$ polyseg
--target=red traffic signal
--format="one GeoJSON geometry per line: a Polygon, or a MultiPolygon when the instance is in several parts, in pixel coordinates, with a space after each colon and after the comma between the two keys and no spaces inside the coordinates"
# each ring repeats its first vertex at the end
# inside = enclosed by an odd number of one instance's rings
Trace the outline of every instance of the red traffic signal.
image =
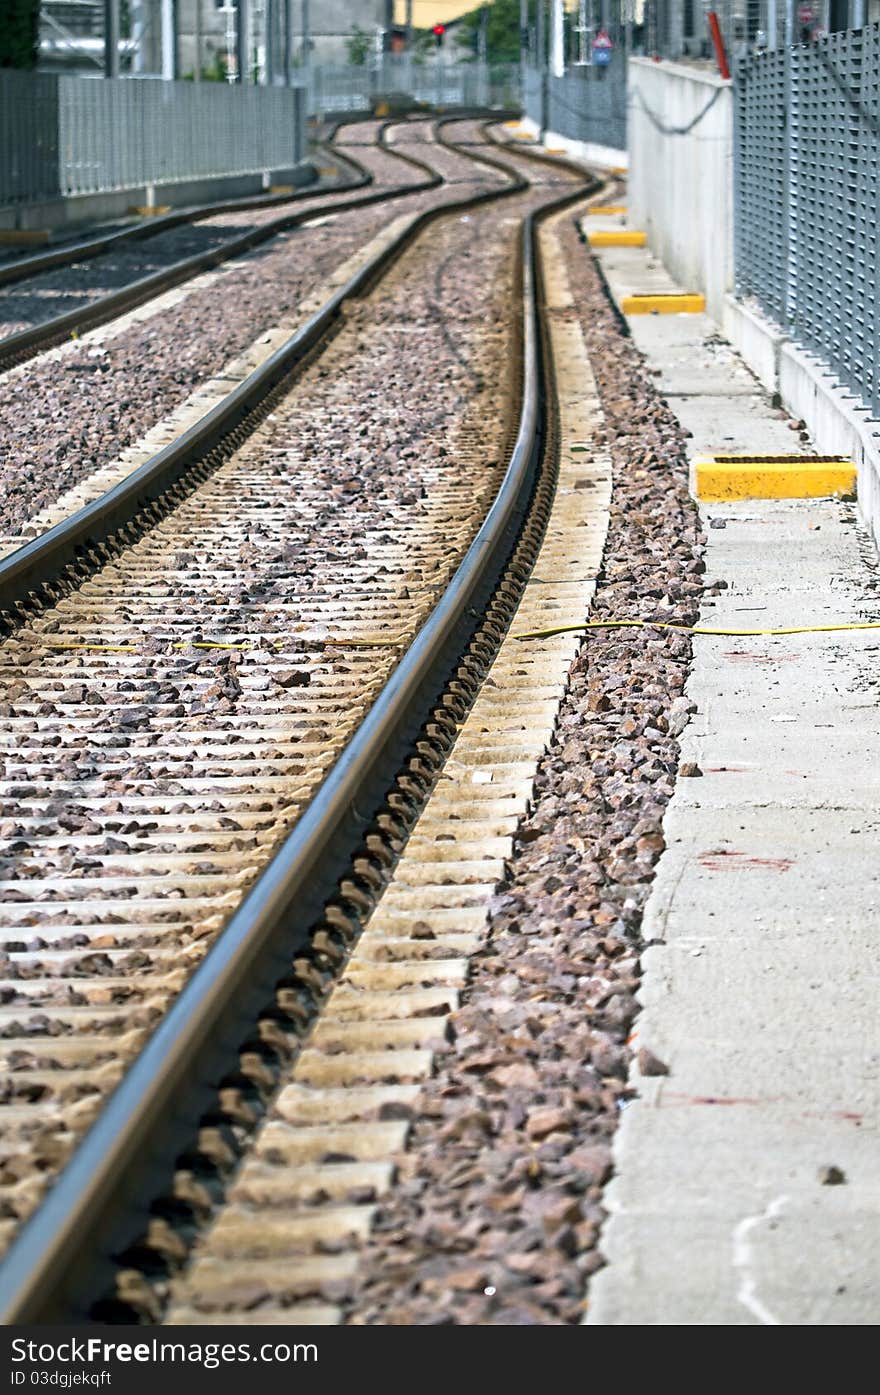
{"type": "Polygon", "coordinates": [[[445,24],[438,23],[433,26],[432,31],[435,38],[435,46],[441,47],[446,28],[445,24]]]}

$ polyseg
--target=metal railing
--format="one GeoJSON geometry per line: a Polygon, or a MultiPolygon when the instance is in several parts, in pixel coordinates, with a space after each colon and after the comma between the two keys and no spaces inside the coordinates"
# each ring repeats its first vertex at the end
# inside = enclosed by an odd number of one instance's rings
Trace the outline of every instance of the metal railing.
{"type": "Polygon", "coordinates": [[[380,66],[322,65],[303,71],[309,86],[309,111],[316,114],[368,111],[383,96],[402,95],[418,102],[440,107],[463,106],[510,106],[519,103],[519,66],[512,64],[491,65],[481,62],[469,62],[455,65],[437,62],[419,63],[411,59],[386,55],[380,66]]]}
{"type": "Polygon", "coordinates": [[[752,298],[800,345],[824,361],[847,389],[880,417],[880,260],[876,219],[877,182],[880,164],[880,24],[859,30],[834,34],[805,45],[754,56],[740,63],[735,86],[735,256],[738,295],[752,298]]]}
{"type": "Polygon", "coordinates": [[[234,89],[224,85],[121,79],[92,80],[63,75],[35,74],[0,71],[0,203],[15,203],[209,177],[290,168],[305,156],[304,89],[248,86],[234,89]]]}
{"type": "Polygon", "coordinates": [[[170,82],[155,78],[91,79],[70,75],[0,71],[0,205],[195,179],[292,167],[305,156],[306,114],[370,111],[384,98],[401,96],[438,107],[517,106],[520,98],[518,65],[418,63],[389,57],[379,66],[317,66],[300,70],[296,87],[170,82]]]}

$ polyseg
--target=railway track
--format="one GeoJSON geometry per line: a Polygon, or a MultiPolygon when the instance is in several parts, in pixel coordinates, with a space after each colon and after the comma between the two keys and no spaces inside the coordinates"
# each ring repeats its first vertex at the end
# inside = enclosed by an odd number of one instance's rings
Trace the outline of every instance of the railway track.
{"type": "Polygon", "coordinates": [[[368,136],[356,143],[357,155],[346,144],[347,125],[337,128],[330,149],[350,166],[354,175],[339,191],[273,196],[255,201],[225,202],[208,209],[173,214],[149,227],[124,230],[73,248],[62,248],[30,258],[13,268],[0,268],[0,285],[16,283],[16,292],[0,292],[0,322],[12,327],[0,340],[0,371],[88,331],[284,233],[336,212],[341,207],[364,207],[440,186],[441,177],[411,153],[389,151],[383,140],[388,121],[368,123],[368,136]],[[74,300],[72,308],[44,317],[43,308],[60,300],[74,300]],[[67,276],[53,282],[51,273],[58,267],[67,268],[67,276]],[[238,225],[245,211],[250,211],[249,225],[243,233],[238,225]],[[207,243],[201,251],[180,254],[197,242],[207,243]],[[16,316],[36,320],[15,328],[16,316]],[[229,224],[237,228],[231,236],[224,233],[229,224]],[[120,280],[124,283],[109,291],[106,286],[120,280]],[[68,280],[71,268],[76,274],[75,284],[68,280]],[[393,168],[403,165],[404,179],[393,168]]]}
{"type": "MultiPolygon", "coordinates": [[[[539,246],[535,218],[585,195],[584,183],[559,170],[530,185],[510,158],[482,149],[478,158],[508,169],[508,183],[407,219],[313,317],[176,441],[106,493],[0,563],[0,601],[13,628],[0,656],[6,691],[7,796],[17,811],[6,825],[0,930],[6,959],[0,1020],[6,1064],[0,1192],[10,1248],[0,1274],[5,1321],[84,1315],[102,1293],[101,1315],[157,1320],[168,1297],[168,1274],[182,1259],[293,1061],[293,1091],[367,1082],[367,1094],[393,1070],[380,1107],[402,1105],[429,1062],[425,1048],[460,977],[474,927],[449,933],[475,895],[460,845],[446,861],[463,893],[435,906],[442,932],[405,931],[425,880],[405,880],[411,859],[455,838],[436,830],[402,848],[525,585],[551,502],[554,466],[541,458],[546,435],[541,336],[561,377],[584,366],[563,327],[565,291],[551,248],[539,246]],[[395,862],[397,878],[380,905],[391,916],[378,950],[349,951],[395,862]],[[400,421],[400,406],[417,398],[423,361],[442,374],[442,401],[422,392],[417,420],[400,421]],[[522,333],[522,410],[510,416],[518,382],[503,379],[522,333]],[[419,230],[440,216],[431,244],[435,274],[427,288],[419,230]],[[512,273],[522,285],[521,322],[503,313],[512,273]],[[341,970],[342,1015],[318,1016],[341,970]],[[551,310],[539,325],[539,261],[549,276],[551,310]],[[399,258],[371,301],[352,302],[399,258]],[[367,992],[372,1016],[344,1003],[367,992]],[[338,468],[353,434],[355,468],[338,468]],[[369,384],[377,372],[391,403],[369,384]],[[354,1064],[336,1059],[348,1040],[354,1064]],[[367,358],[370,378],[350,373],[367,358]],[[339,418],[353,399],[361,415],[339,418]]],[[[563,571],[530,589],[528,616],[583,614],[583,515],[575,510],[565,557],[551,541],[546,563],[563,571]]],[[[528,749],[474,838],[496,863],[554,699],[543,691],[528,749]]],[[[476,743],[471,805],[481,804],[511,736],[476,743]]],[[[311,1226],[293,1218],[293,1248],[343,1239],[346,1207],[311,1226]]],[[[287,1161],[309,1163],[313,1103],[299,1110],[287,1161]]],[[[356,1188],[370,1155],[339,1163],[330,1191],[356,1188]]],[[[585,447],[587,422],[562,414],[563,437],[585,447]]],[[[552,686],[562,683],[571,639],[554,651],[552,686]]],[[[608,483],[571,456],[584,490],[608,483]]],[[[208,1312],[194,1288],[172,1302],[208,1312]]],[[[236,1233],[223,1218],[211,1235],[236,1233]]]]}

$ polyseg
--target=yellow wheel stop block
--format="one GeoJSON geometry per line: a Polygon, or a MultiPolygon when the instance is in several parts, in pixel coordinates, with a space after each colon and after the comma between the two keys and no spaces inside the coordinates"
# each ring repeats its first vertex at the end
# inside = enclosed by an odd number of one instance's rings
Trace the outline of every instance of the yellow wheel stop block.
{"type": "Polygon", "coordinates": [[[705,311],[705,296],[698,293],[671,293],[653,294],[647,293],[624,296],[621,300],[621,308],[624,314],[664,314],[701,313],[705,311]]]}
{"type": "Polygon", "coordinates": [[[706,503],[750,499],[819,498],[836,495],[850,497],[855,494],[857,473],[854,463],[846,458],[821,456],[737,456],[720,455],[695,461],[695,489],[698,499],[706,503]]]}
{"type": "Polygon", "coordinates": [[[646,235],[644,231],[622,229],[618,230],[599,230],[587,232],[588,241],[591,246],[601,247],[606,246],[631,246],[640,247],[646,245],[646,235]]]}

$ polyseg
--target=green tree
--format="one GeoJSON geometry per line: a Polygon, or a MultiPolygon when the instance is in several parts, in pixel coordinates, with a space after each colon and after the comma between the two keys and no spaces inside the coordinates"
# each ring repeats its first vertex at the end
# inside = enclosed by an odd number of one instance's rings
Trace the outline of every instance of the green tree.
{"type": "Polygon", "coordinates": [[[39,43],[39,0],[0,0],[0,67],[32,70],[37,66],[39,43]]]}
{"type": "MultiPolygon", "coordinates": [[[[478,47],[478,38],[484,11],[488,11],[486,34],[487,57],[490,63],[516,63],[520,56],[519,12],[520,8],[519,0],[491,0],[491,3],[478,6],[461,17],[455,32],[458,43],[476,55],[478,47]]],[[[536,0],[528,0],[529,25],[534,25],[536,14],[536,0]]]]}
{"type": "Polygon", "coordinates": [[[355,25],[352,32],[346,43],[349,63],[356,66],[365,66],[370,49],[370,39],[368,34],[355,25]]]}

